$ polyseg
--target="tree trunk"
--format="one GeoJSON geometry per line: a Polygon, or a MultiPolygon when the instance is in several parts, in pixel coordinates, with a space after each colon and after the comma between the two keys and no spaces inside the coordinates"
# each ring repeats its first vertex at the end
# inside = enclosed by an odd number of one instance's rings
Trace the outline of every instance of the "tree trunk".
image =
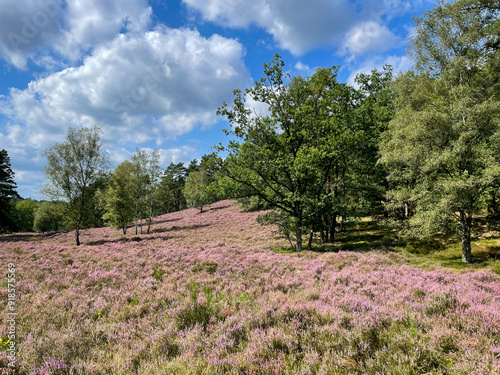
{"type": "Polygon", "coordinates": [[[491,199],[488,203],[488,213],[491,214],[496,215],[497,213],[497,212],[496,194],[494,190],[492,193],[491,199]]]}
{"type": "Polygon", "coordinates": [[[334,213],[333,218],[330,228],[330,241],[328,242],[334,243],[335,237],[335,231],[337,215],[335,214],[334,213]]]}
{"type": "Polygon", "coordinates": [[[200,213],[204,212],[203,211],[203,206],[201,206],[200,209],[200,213]]]}
{"type": "Polygon", "coordinates": [[[150,202],[149,219],[148,223],[147,234],[151,233],[150,232],[151,222],[152,221],[153,209],[153,201],[150,202]]]}
{"type": "Polygon", "coordinates": [[[472,259],[471,254],[471,235],[472,219],[472,215],[461,211],[460,215],[462,230],[462,262],[470,263],[472,259]]]}
{"type": "Polygon", "coordinates": [[[339,227],[339,233],[343,233],[344,232],[345,224],[345,216],[341,216],[341,221],[339,227]]]}
{"type": "Polygon", "coordinates": [[[139,213],[140,217],[140,233],[143,234],[143,226],[142,209],[139,213]]]}
{"type": "Polygon", "coordinates": [[[126,224],[122,229],[123,231],[123,235],[126,235],[127,228],[126,224]]]}
{"type": "Polygon", "coordinates": [[[80,242],[79,237],[80,233],[79,232],[79,227],[77,227],[75,231],[76,246],[80,246],[80,242]]]}
{"type": "Polygon", "coordinates": [[[320,236],[322,243],[325,243],[326,242],[325,237],[325,235],[324,230],[321,230],[320,232],[320,236]]]}
{"type": "Polygon", "coordinates": [[[296,239],[296,252],[298,252],[302,251],[302,227],[300,222],[297,222],[295,225],[296,239]]]}
{"type": "Polygon", "coordinates": [[[312,249],[312,245],[313,237],[314,233],[313,230],[311,230],[308,243],[308,250],[311,250],[312,249]]]}
{"type": "Polygon", "coordinates": [[[136,200],[135,211],[135,233],[137,236],[138,232],[138,203],[136,200]]]}

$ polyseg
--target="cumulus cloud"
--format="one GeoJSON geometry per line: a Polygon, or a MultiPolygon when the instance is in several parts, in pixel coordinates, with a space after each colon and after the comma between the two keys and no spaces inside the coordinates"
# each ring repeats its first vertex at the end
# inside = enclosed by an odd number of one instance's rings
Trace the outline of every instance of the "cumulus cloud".
{"type": "Polygon", "coordinates": [[[160,140],[189,132],[197,126],[209,126],[216,121],[215,110],[225,100],[229,98],[233,89],[246,86],[251,80],[242,59],[244,52],[240,42],[215,35],[207,39],[194,30],[159,28],[141,36],[119,35],[111,44],[97,48],[78,68],[69,68],[31,82],[26,90],[10,89],[10,96],[0,99],[0,112],[19,123],[24,124],[37,135],[39,144],[44,146],[53,138],[53,134],[64,134],[68,126],[80,127],[98,125],[104,127],[104,138],[120,142],[142,143],[152,139],[160,140]]]}
{"type": "Polygon", "coordinates": [[[183,0],[190,8],[199,11],[204,19],[222,25],[230,27],[246,27],[251,24],[255,24],[263,28],[272,35],[281,48],[286,49],[298,56],[320,45],[333,44],[341,40],[344,32],[355,17],[355,7],[347,0],[318,0],[314,1],[292,0],[287,1],[271,0],[257,0],[250,2],[242,0],[183,0]]]}
{"type": "Polygon", "coordinates": [[[368,21],[357,25],[347,32],[345,40],[343,43],[342,49],[344,53],[349,53],[352,55],[361,55],[369,51],[373,51],[382,52],[397,47],[401,44],[401,40],[395,35],[385,26],[381,25],[377,22],[373,21],[368,21]]]}
{"type": "Polygon", "coordinates": [[[307,72],[311,70],[311,69],[308,65],[304,64],[300,61],[299,61],[294,65],[295,69],[299,71],[303,71],[307,72]]]}
{"type": "Polygon", "coordinates": [[[351,73],[348,78],[347,81],[348,84],[356,87],[358,86],[355,81],[356,76],[361,73],[366,74],[370,74],[373,69],[376,69],[381,72],[384,65],[391,65],[393,68],[393,75],[396,76],[400,72],[404,72],[410,70],[412,67],[413,63],[408,56],[389,56],[384,58],[380,57],[373,58],[365,61],[359,66],[351,70],[351,73]]]}
{"type": "Polygon", "coordinates": [[[83,53],[98,45],[114,39],[118,32],[140,32],[146,30],[150,22],[151,10],[146,0],[110,0],[106,1],[90,0],[71,1],[65,2],[61,0],[0,0],[0,58],[17,67],[23,69],[30,58],[36,63],[46,67],[46,61],[51,52],[56,52],[61,56],[72,61],[80,59],[83,53]]]}
{"type": "Polygon", "coordinates": [[[61,36],[62,30],[59,21],[62,14],[61,2],[57,0],[28,0],[24,1],[12,0],[0,0],[0,38],[0,58],[4,59],[11,64],[19,68],[25,68],[27,58],[41,48],[47,47],[54,40],[61,36]]]}
{"type": "Polygon", "coordinates": [[[414,0],[410,1],[396,0],[383,0],[374,2],[370,0],[290,0],[286,1],[276,0],[255,0],[251,2],[243,0],[182,0],[192,10],[199,13],[203,19],[223,26],[245,28],[252,24],[256,25],[264,29],[271,35],[281,48],[286,49],[296,55],[300,55],[320,46],[327,46],[342,47],[347,38],[351,38],[355,43],[354,48],[360,51],[365,51],[369,49],[367,43],[375,41],[378,47],[382,46],[379,38],[390,37],[394,42],[394,36],[384,24],[396,17],[415,11],[431,0],[414,0]],[[358,25],[353,30],[352,24],[358,25]]]}

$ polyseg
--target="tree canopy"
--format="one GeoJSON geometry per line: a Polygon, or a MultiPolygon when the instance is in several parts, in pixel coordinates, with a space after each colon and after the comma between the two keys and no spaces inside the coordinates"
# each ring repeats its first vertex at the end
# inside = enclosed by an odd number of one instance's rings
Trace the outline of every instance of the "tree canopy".
{"type": "Polygon", "coordinates": [[[399,97],[396,102],[397,114],[384,135],[381,145],[381,161],[390,171],[389,178],[393,185],[388,197],[398,203],[406,205],[411,211],[408,215],[411,233],[425,237],[439,230],[452,229],[462,236],[462,257],[465,262],[471,262],[471,235],[473,215],[479,212],[482,207],[482,194],[489,188],[497,184],[500,178],[500,157],[498,143],[500,139],[500,103],[495,91],[499,74],[492,67],[498,63],[499,53],[497,46],[498,35],[490,35],[493,25],[498,23],[499,2],[484,0],[460,0],[453,3],[442,2],[436,7],[416,19],[416,33],[412,41],[411,49],[418,72],[409,72],[398,77],[394,85],[399,97]]]}
{"type": "Polygon", "coordinates": [[[49,182],[44,189],[45,194],[56,199],[63,199],[67,205],[67,214],[75,233],[76,246],[80,245],[79,232],[85,222],[85,218],[88,213],[88,205],[90,201],[89,190],[92,184],[96,182],[108,169],[108,158],[102,154],[102,143],[100,139],[101,128],[97,127],[79,129],[69,128],[65,140],[62,144],[57,144],[45,150],[44,154],[47,160],[47,165],[43,170],[49,182]]]}

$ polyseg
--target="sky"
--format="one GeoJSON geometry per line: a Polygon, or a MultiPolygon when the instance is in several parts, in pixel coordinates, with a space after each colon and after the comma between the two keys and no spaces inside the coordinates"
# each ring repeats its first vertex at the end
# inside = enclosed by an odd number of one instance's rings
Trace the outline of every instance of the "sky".
{"type": "Polygon", "coordinates": [[[40,190],[44,183],[44,149],[64,141],[68,128],[101,126],[104,152],[108,155],[113,167],[130,158],[137,148],[160,151],[162,168],[166,168],[170,162],[188,162],[212,151],[212,146],[225,141],[222,129],[229,127],[227,121],[216,116],[217,108],[233,99],[233,90],[249,88],[263,76],[263,64],[271,61],[276,52],[285,60],[285,70],[291,75],[311,76],[316,68],[340,65],[339,80],[353,85],[356,73],[367,73],[386,64],[392,65],[395,73],[411,69],[412,63],[406,53],[406,40],[414,31],[413,17],[435,6],[436,0],[168,0],[0,0],[0,149],[7,149],[20,195],[25,198],[43,199],[40,190]]]}

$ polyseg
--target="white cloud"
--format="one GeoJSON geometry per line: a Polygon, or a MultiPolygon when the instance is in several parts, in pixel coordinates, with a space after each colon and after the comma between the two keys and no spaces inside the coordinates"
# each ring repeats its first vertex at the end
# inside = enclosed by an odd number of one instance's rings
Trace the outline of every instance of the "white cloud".
{"type": "Polygon", "coordinates": [[[183,0],[191,9],[199,11],[204,19],[227,27],[247,27],[251,24],[255,24],[265,29],[268,33],[272,34],[275,40],[281,47],[290,51],[296,55],[300,55],[318,46],[338,43],[341,39],[350,22],[354,19],[355,10],[352,4],[347,0],[318,0],[314,1],[292,0],[285,1],[273,0],[257,0],[250,2],[242,0],[183,0]]]}
{"type": "MultiPolygon", "coordinates": [[[[160,166],[165,170],[171,162],[176,163],[180,162],[185,163],[189,162],[197,157],[198,153],[196,149],[186,145],[167,149],[158,149],[160,156],[160,166]]],[[[106,151],[109,156],[112,163],[116,166],[126,160],[129,160],[135,152],[135,150],[131,151],[124,148],[120,148],[112,146],[107,146],[106,151]]],[[[145,151],[149,154],[153,153],[153,149],[148,147],[139,148],[145,151]]]]}
{"type": "Polygon", "coordinates": [[[353,55],[361,55],[369,51],[373,51],[382,52],[400,46],[401,40],[395,35],[385,26],[381,25],[377,22],[373,21],[368,21],[355,25],[346,35],[346,37],[342,47],[343,53],[349,53],[353,55]]]}
{"type": "Polygon", "coordinates": [[[35,63],[46,67],[47,57],[51,52],[56,52],[61,56],[72,61],[78,61],[84,52],[90,50],[97,45],[113,40],[120,31],[136,33],[145,31],[149,25],[151,12],[146,0],[109,0],[105,1],[91,0],[69,1],[64,3],[60,0],[0,0],[0,58],[23,70],[26,66],[27,60],[31,59],[35,63]]]}
{"type": "Polygon", "coordinates": [[[77,1],[68,1],[66,10],[63,17],[63,22],[66,27],[63,37],[56,46],[58,52],[72,60],[76,60],[80,58],[83,52],[91,49],[95,46],[114,39],[118,33],[122,32],[131,33],[140,33],[146,31],[149,27],[151,15],[151,9],[148,5],[147,0],[81,0],[77,1]]]}
{"type": "Polygon", "coordinates": [[[373,69],[377,69],[378,71],[382,71],[383,66],[387,64],[393,66],[393,75],[396,76],[399,72],[403,72],[407,71],[411,69],[413,64],[411,60],[408,56],[389,56],[384,58],[378,57],[364,61],[362,65],[350,70],[352,71],[347,80],[347,83],[355,87],[359,87],[358,86],[355,81],[356,75],[361,73],[366,74],[370,74],[373,69]]]}
{"type": "Polygon", "coordinates": [[[232,89],[244,87],[251,82],[248,72],[242,60],[244,52],[241,44],[234,40],[215,35],[207,39],[194,30],[161,28],[140,36],[120,35],[110,44],[100,47],[77,68],[69,68],[31,82],[26,90],[11,89],[9,97],[0,98],[0,111],[18,123],[23,124],[38,137],[39,147],[45,147],[53,138],[53,134],[64,134],[68,126],[78,127],[98,125],[104,127],[104,138],[112,141],[142,143],[155,138],[160,144],[163,139],[186,133],[198,126],[211,126],[216,120],[215,109],[231,96],[232,89]]]}
{"type": "MultiPolygon", "coordinates": [[[[300,55],[317,47],[324,46],[339,47],[346,39],[346,34],[350,32],[350,36],[356,43],[356,48],[361,51],[369,50],[364,40],[379,41],[376,37],[370,34],[374,31],[381,37],[393,36],[392,32],[387,29],[386,24],[390,19],[420,10],[424,3],[432,2],[432,0],[383,0],[379,1],[365,0],[254,0],[250,2],[243,0],[182,0],[190,9],[200,14],[203,19],[223,26],[237,28],[245,28],[252,24],[256,25],[264,29],[271,35],[281,48],[288,50],[295,55],[300,55]],[[353,35],[352,24],[357,24],[358,29],[364,25],[365,29],[357,30],[358,37],[353,35]],[[369,22],[375,22],[380,26],[375,30],[371,30],[369,22]]],[[[378,44],[377,49],[384,45],[378,44]]]]}
{"type": "Polygon", "coordinates": [[[0,47],[0,58],[4,59],[11,64],[19,68],[25,68],[27,58],[33,55],[41,48],[47,48],[50,43],[61,35],[62,31],[59,22],[62,12],[61,4],[59,0],[28,0],[24,1],[12,0],[0,0],[0,47]]]}
{"type": "Polygon", "coordinates": [[[304,64],[300,61],[298,61],[294,66],[296,70],[301,71],[305,71],[307,72],[311,70],[309,66],[305,64],[304,64]]]}

